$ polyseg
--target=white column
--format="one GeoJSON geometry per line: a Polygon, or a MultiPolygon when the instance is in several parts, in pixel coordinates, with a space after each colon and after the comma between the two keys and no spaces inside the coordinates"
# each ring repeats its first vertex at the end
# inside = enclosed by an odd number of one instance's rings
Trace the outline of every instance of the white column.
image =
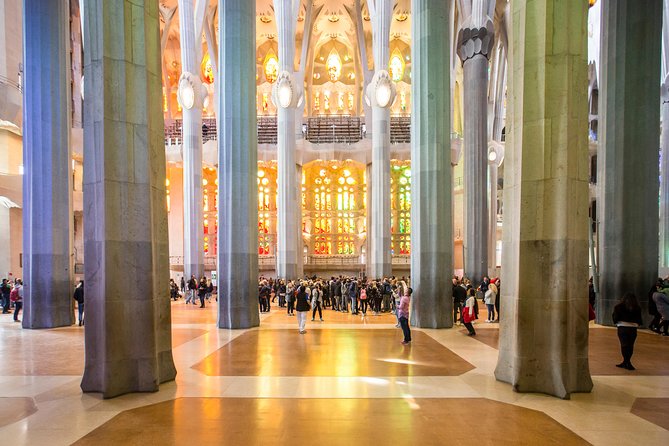
{"type": "Polygon", "coordinates": [[[412,39],[413,43],[412,60],[413,64],[412,87],[412,130],[411,153],[412,166],[411,253],[411,281],[417,298],[412,300],[411,322],[414,326],[429,328],[443,328],[452,326],[452,310],[451,279],[453,271],[452,177],[450,135],[450,72],[442,70],[443,62],[450,60],[449,15],[449,2],[426,0],[412,0],[412,39]]]}
{"type": "MultiPolygon", "coordinates": [[[[277,276],[286,279],[292,280],[301,276],[301,251],[300,247],[301,219],[301,210],[298,199],[298,189],[300,181],[295,182],[296,162],[295,154],[296,142],[295,126],[296,110],[292,103],[287,109],[277,103],[277,134],[278,186],[277,209],[277,245],[276,266],[277,276]]],[[[281,72],[286,71],[293,77],[294,71],[295,37],[295,28],[297,16],[294,12],[295,0],[274,0],[279,46],[279,63],[281,72]]]]}
{"type": "Polygon", "coordinates": [[[24,179],[23,247],[24,257],[23,276],[25,287],[23,328],[47,328],[71,325],[73,321],[71,275],[71,250],[73,233],[70,132],[71,128],[71,103],[69,35],[69,6],[63,1],[47,2],[36,0],[25,0],[24,5],[24,59],[25,63],[24,102],[24,179]]]}
{"type": "MultiPolygon", "coordinates": [[[[372,206],[371,210],[372,214],[371,225],[369,233],[371,240],[369,277],[374,278],[380,278],[391,275],[390,186],[390,105],[381,107],[372,99],[372,177],[371,188],[367,189],[371,196],[372,206]]],[[[369,0],[372,24],[374,61],[376,76],[380,72],[388,69],[389,57],[389,36],[392,13],[392,4],[390,0],[369,0]]]]}
{"type": "Polygon", "coordinates": [[[246,0],[219,0],[219,45],[217,94],[218,108],[217,125],[219,200],[218,275],[219,311],[218,328],[247,328],[260,325],[257,294],[258,266],[258,253],[257,158],[257,120],[255,104],[256,85],[255,44],[255,2],[246,0]]]}
{"type": "MultiPolygon", "coordinates": [[[[192,275],[199,279],[204,273],[202,167],[202,103],[197,97],[190,109],[182,104],[183,127],[183,176],[184,198],[183,202],[184,218],[184,276],[187,280],[192,275]]],[[[201,38],[195,35],[194,0],[179,0],[179,14],[182,72],[180,82],[186,75],[193,86],[194,95],[201,95],[201,85],[199,73],[199,63],[196,59],[196,45],[201,45],[201,38]]]]}
{"type": "Polygon", "coordinates": [[[464,201],[464,227],[465,231],[464,244],[465,251],[464,272],[474,283],[478,283],[488,272],[489,223],[487,174],[488,170],[487,150],[488,132],[488,108],[487,104],[488,82],[488,59],[492,51],[494,40],[493,22],[488,15],[490,0],[470,0],[470,14],[464,21],[458,33],[458,54],[463,63],[464,79],[464,201]]]}

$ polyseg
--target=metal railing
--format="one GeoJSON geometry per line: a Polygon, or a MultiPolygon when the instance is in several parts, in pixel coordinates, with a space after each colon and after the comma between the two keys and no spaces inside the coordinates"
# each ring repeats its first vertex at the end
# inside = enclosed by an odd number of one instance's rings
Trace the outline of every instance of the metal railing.
{"type": "MultiPolygon", "coordinates": [[[[258,144],[277,144],[277,120],[276,116],[264,116],[258,117],[257,126],[258,144]]],[[[177,119],[171,124],[165,127],[165,144],[181,144],[183,140],[183,123],[181,119],[177,119]]],[[[202,118],[202,139],[204,143],[217,140],[217,126],[215,118],[202,118]]]]}
{"type": "Polygon", "coordinates": [[[348,115],[322,115],[320,116],[308,118],[306,132],[306,139],[310,142],[318,144],[327,143],[339,143],[350,144],[355,143],[361,140],[363,135],[362,128],[362,121],[360,117],[355,117],[348,115]]]}

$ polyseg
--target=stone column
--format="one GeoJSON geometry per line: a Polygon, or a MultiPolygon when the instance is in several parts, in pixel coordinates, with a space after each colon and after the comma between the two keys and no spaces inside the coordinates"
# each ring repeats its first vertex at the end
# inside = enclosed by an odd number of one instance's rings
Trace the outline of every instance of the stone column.
{"type": "Polygon", "coordinates": [[[24,35],[24,140],[23,248],[24,252],[23,278],[25,284],[23,328],[49,328],[73,324],[71,273],[72,262],[71,251],[73,232],[70,132],[71,128],[69,41],[69,8],[66,2],[49,2],[26,0],[23,7],[24,35]]]}
{"type": "Polygon", "coordinates": [[[658,272],[658,237],[659,229],[658,210],[659,172],[658,150],[660,143],[659,134],[662,16],[662,0],[648,0],[641,9],[625,1],[611,0],[602,3],[602,46],[600,96],[600,149],[598,153],[598,182],[599,194],[597,214],[600,221],[599,247],[600,293],[596,303],[597,323],[612,325],[612,309],[626,292],[634,292],[642,305],[642,314],[647,317],[647,293],[656,280],[658,272]]]}
{"type": "Polygon", "coordinates": [[[175,379],[176,371],[172,358],[170,303],[168,292],[169,270],[165,180],[166,174],[162,104],[158,2],[131,0],[89,0],[85,10],[85,58],[86,100],[84,106],[84,158],[85,280],[86,314],[85,336],[86,362],[81,388],[86,392],[101,392],[106,399],[130,392],[157,391],[160,383],[175,379]]]}
{"type": "MultiPolygon", "coordinates": [[[[187,281],[193,274],[198,280],[204,273],[203,206],[202,175],[202,101],[196,99],[189,110],[182,103],[183,131],[183,178],[184,198],[183,202],[184,220],[184,246],[183,250],[184,276],[187,281]]],[[[182,72],[180,83],[185,79],[192,84],[195,95],[201,95],[200,69],[199,62],[196,58],[196,45],[201,45],[201,39],[195,34],[194,5],[194,0],[179,0],[179,17],[182,72]]]]}
{"type": "Polygon", "coordinates": [[[662,103],[661,114],[662,121],[661,144],[660,188],[660,214],[659,271],[659,276],[665,276],[669,274],[669,4],[663,1],[663,28],[662,51],[664,63],[663,68],[662,103]]]}
{"type": "MultiPolygon", "coordinates": [[[[374,279],[391,275],[391,265],[390,185],[390,105],[381,108],[372,97],[372,176],[371,187],[367,191],[371,194],[372,208],[371,227],[367,229],[371,240],[370,253],[370,277],[374,279]]],[[[389,40],[390,26],[392,15],[392,6],[390,0],[370,0],[369,3],[372,23],[374,64],[376,73],[375,80],[381,71],[387,71],[389,62],[389,40]]],[[[374,91],[374,85],[370,85],[370,91],[374,91]]]]}
{"type": "Polygon", "coordinates": [[[244,0],[218,0],[219,20],[219,80],[216,84],[218,107],[217,125],[219,198],[218,277],[219,312],[218,327],[233,329],[259,326],[259,314],[257,294],[258,267],[257,146],[257,121],[255,103],[256,84],[255,45],[255,3],[244,0]]]}
{"type": "Polygon", "coordinates": [[[458,55],[463,62],[464,82],[464,231],[464,273],[475,283],[479,283],[484,275],[488,274],[489,215],[488,210],[488,189],[487,184],[488,162],[487,157],[488,113],[487,99],[488,89],[488,60],[494,44],[494,33],[492,19],[487,15],[489,0],[473,0],[470,7],[471,13],[464,21],[458,35],[457,47],[458,55]]]}
{"type": "MultiPolygon", "coordinates": [[[[298,199],[298,189],[300,181],[295,182],[296,160],[295,156],[296,144],[295,124],[296,108],[292,105],[286,108],[276,103],[277,109],[277,151],[278,173],[277,220],[277,245],[276,266],[277,276],[291,281],[301,276],[299,257],[302,255],[299,240],[301,229],[301,210],[298,199]]],[[[293,13],[294,0],[274,0],[279,46],[279,63],[281,72],[286,71],[292,76],[294,72],[295,30],[297,15],[293,13]]]]}
{"type": "Polygon", "coordinates": [[[450,70],[442,70],[443,62],[450,60],[450,40],[449,36],[450,2],[428,0],[412,0],[412,13],[413,68],[412,77],[412,137],[411,144],[412,176],[411,243],[411,282],[415,293],[411,303],[411,325],[425,328],[446,328],[452,326],[452,289],[451,280],[453,267],[452,176],[450,138],[450,70]]]}
{"type": "Polygon", "coordinates": [[[509,55],[509,120],[510,130],[505,159],[505,221],[501,297],[504,309],[501,320],[499,357],[495,375],[498,380],[510,383],[515,391],[544,393],[567,399],[572,392],[589,392],[592,387],[588,362],[588,314],[587,310],[588,242],[587,37],[587,2],[580,0],[520,0],[512,3],[513,29],[509,55]]]}

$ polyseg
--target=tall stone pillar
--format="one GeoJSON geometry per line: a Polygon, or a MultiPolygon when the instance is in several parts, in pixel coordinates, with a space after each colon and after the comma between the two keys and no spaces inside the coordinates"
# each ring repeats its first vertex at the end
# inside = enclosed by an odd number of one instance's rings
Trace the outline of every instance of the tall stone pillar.
{"type": "Polygon", "coordinates": [[[488,14],[490,4],[489,0],[470,0],[470,14],[464,21],[458,35],[457,47],[458,55],[463,62],[464,82],[464,246],[465,251],[464,272],[474,283],[480,282],[483,276],[488,274],[489,221],[487,176],[488,170],[487,148],[488,134],[488,62],[494,43],[493,23],[488,14]]]}
{"type": "Polygon", "coordinates": [[[71,325],[73,321],[71,276],[72,268],[71,250],[73,234],[71,157],[70,140],[71,122],[70,97],[69,8],[67,2],[49,2],[26,0],[23,6],[25,79],[24,98],[24,178],[23,248],[24,252],[23,277],[25,285],[23,328],[48,328],[71,325]]]}
{"type": "Polygon", "coordinates": [[[219,0],[218,6],[219,16],[219,69],[216,95],[218,103],[218,191],[220,199],[218,210],[219,226],[218,249],[218,280],[219,310],[218,327],[234,329],[259,326],[259,313],[257,295],[258,276],[257,145],[255,59],[255,2],[244,0],[219,0]]]}
{"type": "MultiPolygon", "coordinates": [[[[667,63],[663,63],[663,73],[661,117],[662,121],[661,146],[660,187],[660,228],[659,257],[660,276],[665,276],[669,274],[669,67],[667,63]]],[[[662,32],[663,36],[662,52],[664,61],[669,61],[669,6],[667,2],[663,2],[663,27],[662,32]]]]}
{"type": "Polygon", "coordinates": [[[84,392],[101,392],[106,399],[130,392],[157,391],[160,383],[175,379],[176,371],[172,358],[170,303],[168,293],[169,263],[165,179],[164,121],[163,123],[158,1],[153,0],[89,0],[85,9],[85,57],[86,101],[84,105],[84,184],[86,325],[85,330],[85,369],[81,387],[84,392]]]}
{"type": "Polygon", "coordinates": [[[416,296],[412,300],[411,325],[425,328],[445,328],[453,326],[451,281],[453,266],[452,174],[450,142],[450,70],[442,70],[443,62],[450,60],[450,40],[449,36],[450,2],[429,0],[412,0],[412,13],[413,68],[412,77],[412,135],[411,148],[412,170],[412,217],[411,282],[416,296]]]}
{"type": "Polygon", "coordinates": [[[386,76],[389,62],[389,49],[390,27],[392,15],[392,5],[390,0],[368,0],[372,22],[375,74],[368,88],[372,105],[372,150],[371,213],[371,227],[367,229],[371,240],[369,276],[374,279],[391,275],[391,263],[390,186],[390,105],[392,105],[392,96],[388,104],[381,104],[376,101],[376,91],[379,86],[379,80],[386,76]]]}
{"type": "Polygon", "coordinates": [[[597,202],[600,225],[599,245],[600,295],[596,303],[597,323],[612,325],[612,309],[626,292],[634,292],[642,305],[642,314],[646,317],[647,293],[656,280],[658,272],[658,212],[659,170],[658,166],[661,56],[662,0],[648,0],[642,8],[625,1],[612,0],[602,3],[602,44],[600,98],[600,149],[598,155],[598,178],[599,198],[597,202]]]}
{"type": "MultiPolygon", "coordinates": [[[[301,210],[298,199],[298,190],[301,181],[295,181],[296,161],[295,153],[296,147],[295,119],[296,115],[296,108],[291,102],[286,108],[277,103],[277,134],[278,187],[277,206],[277,251],[276,260],[277,276],[285,279],[292,280],[301,276],[300,257],[301,210]]],[[[286,81],[295,83],[294,72],[295,30],[297,15],[294,11],[295,0],[274,0],[279,46],[279,63],[281,73],[286,72],[290,78],[286,81]]]]}
{"type": "Polygon", "coordinates": [[[202,111],[203,103],[200,99],[202,87],[199,74],[199,63],[196,59],[196,45],[201,45],[201,38],[196,37],[194,14],[194,0],[179,0],[179,16],[182,74],[179,81],[179,89],[187,86],[192,89],[194,96],[191,107],[186,104],[182,104],[183,160],[183,178],[184,198],[183,202],[184,220],[184,246],[183,250],[184,276],[187,280],[193,275],[199,279],[204,273],[203,207],[202,176],[202,111]]]}
{"type": "Polygon", "coordinates": [[[505,221],[501,297],[504,309],[501,320],[499,357],[495,375],[498,380],[510,383],[515,391],[544,393],[567,399],[572,392],[589,392],[592,387],[588,362],[588,314],[587,310],[588,244],[587,37],[587,2],[580,0],[520,0],[512,3],[513,27],[509,61],[510,130],[505,159],[505,221]],[[536,281],[530,278],[540,278],[543,285],[538,290],[536,281]]]}

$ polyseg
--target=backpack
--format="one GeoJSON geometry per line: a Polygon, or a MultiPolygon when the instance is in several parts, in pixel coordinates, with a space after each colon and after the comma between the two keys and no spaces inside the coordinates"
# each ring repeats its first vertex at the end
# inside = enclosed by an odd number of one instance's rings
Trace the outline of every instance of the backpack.
{"type": "Polygon", "coordinates": [[[15,302],[19,300],[19,295],[18,290],[19,289],[15,288],[11,290],[10,295],[10,301],[15,302]]]}
{"type": "Polygon", "coordinates": [[[362,300],[366,300],[367,298],[367,294],[365,288],[361,289],[360,298],[362,300]]]}

